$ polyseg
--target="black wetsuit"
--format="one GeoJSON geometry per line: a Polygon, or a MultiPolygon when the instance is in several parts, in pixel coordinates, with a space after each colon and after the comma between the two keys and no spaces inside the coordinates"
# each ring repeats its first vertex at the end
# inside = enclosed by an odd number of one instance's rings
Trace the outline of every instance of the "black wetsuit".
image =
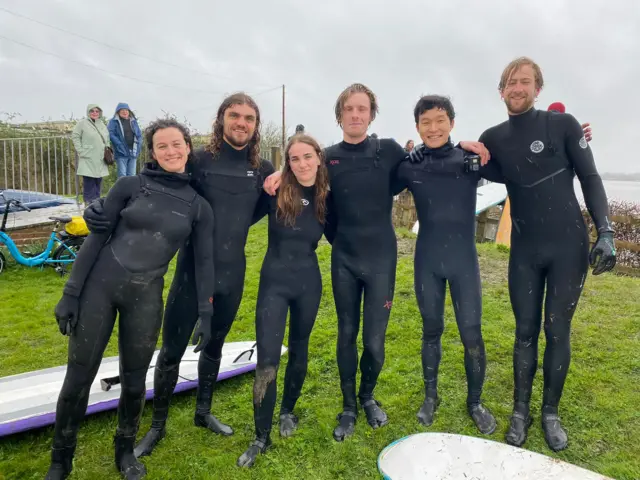
{"type": "Polygon", "coordinates": [[[476,171],[465,168],[465,151],[449,142],[440,148],[431,149],[421,146],[424,152],[420,163],[405,160],[399,165],[396,193],[407,187],[413,195],[420,226],[415,251],[414,284],[416,296],[423,321],[422,363],[426,393],[426,397],[436,400],[438,369],[441,357],[441,338],[444,328],[445,287],[448,281],[457,323],[463,345],[468,388],[467,405],[479,405],[484,380],[486,365],[485,349],[481,331],[482,304],[480,275],[475,240],[475,211],[477,186],[481,175],[476,171]]]}
{"type": "Polygon", "coordinates": [[[290,313],[287,369],[285,374],[284,391],[280,411],[281,418],[292,413],[302,388],[307,373],[309,339],[318,311],[322,290],[322,279],[315,250],[326,226],[316,218],[315,201],[315,186],[302,188],[302,211],[296,219],[294,226],[286,225],[277,216],[277,196],[272,197],[265,206],[269,216],[268,249],[262,265],[256,309],[256,334],[258,358],[253,394],[256,439],[268,446],[276,401],[276,382],[288,313],[290,313]]]}
{"type": "Polygon", "coordinates": [[[102,234],[91,234],[85,241],[75,262],[69,279],[65,286],[63,299],[56,309],[56,315],[65,316],[69,309],[78,308],[78,322],[70,337],[67,372],[58,401],[53,446],[53,463],[64,464],[65,455],[73,453],[80,423],[86,412],[90,387],[95,378],[119,312],[119,352],[122,390],[118,411],[117,437],[125,438],[133,457],[133,446],[145,398],[147,373],[156,345],[162,319],[164,275],[172,258],[187,239],[191,239],[198,262],[196,273],[197,296],[196,309],[199,316],[210,318],[213,312],[210,297],[214,282],[211,230],[213,226],[213,217],[210,205],[189,186],[190,175],[170,173],[148,166],[139,175],[120,178],[109,192],[104,203],[104,213],[113,228],[102,234]]]}
{"type": "Polygon", "coordinates": [[[531,109],[485,131],[480,139],[490,151],[491,159],[485,169],[499,171],[504,178],[511,203],[512,230],[509,269],[509,291],[516,322],[516,336],[514,350],[514,412],[527,422],[533,379],[537,368],[538,342],[544,301],[544,326],[547,342],[543,365],[544,381],[543,414],[556,415],[570,361],[570,325],[587,275],[589,247],[588,233],[574,190],[573,181],[576,173],[581,183],[586,205],[599,232],[610,230],[608,204],[602,181],[597,172],[591,150],[583,135],[582,127],[573,116],[531,109]]]}
{"type": "MultiPolygon", "coordinates": [[[[203,149],[196,152],[196,160],[192,167],[192,186],[213,207],[215,228],[212,227],[214,263],[216,276],[213,292],[214,311],[211,330],[211,340],[201,353],[198,368],[199,382],[196,403],[196,424],[219,431],[221,424],[211,425],[212,417],[210,413],[213,389],[218,375],[223,345],[239,308],[243,293],[246,266],[245,247],[250,225],[263,217],[254,214],[260,199],[267,202],[269,197],[263,190],[263,180],[275,170],[270,162],[262,160],[259,169],[252,168],[248,155],[248,148],[238,151],[224,141],[220,153],[215,157],[203,149]]],[[[152,427],[157,430],[163,430],[168,414],[170,399],[178,379],[178,369],[198,317],[194,277],[195,265],[192,248],[187,244],[179,253],[175,274],[167,299],[163,329],[163,342],[156,366],[155,379],[154,409],[152,427]]],[[[233,433],[229,427],[222,426],[226,434],[233,433]]]]}
{"type": "Polygon", "coordinates": [[[357,145],[344,142],[326,148],[325,153],[337,223],[336,235],[332,248],[332,285],[338,320],[338,335],[337,356],[340,376],[344,412],[357,412],[355,383],[358,364],[358,355],[356,343],[360,325],[361,302],[364,293],[363,324],[363,353],[360,361],[361,381],[358,396],[362,404],[373,400],[373,392],[384,361],[385,336],[394,295],[397,255],[397,244],[391,216],[393,201],[391,189],[391,180],[399,163],[407,153],[394,140],[369,137],[357,145]]]}

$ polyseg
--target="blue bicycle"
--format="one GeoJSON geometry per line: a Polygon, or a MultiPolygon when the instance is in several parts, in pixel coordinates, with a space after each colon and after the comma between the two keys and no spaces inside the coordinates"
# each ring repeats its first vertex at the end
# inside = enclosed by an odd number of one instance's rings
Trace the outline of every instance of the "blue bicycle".
{"type": "MultiPolygon", "coordinates": [[[[7,218],[12,205],[23,210],[30,211],[32,210],[15,199],[6,200],[1,191],[5,208],[0,229],[0,246],[6,246],[10,255],[20,264],[30,267],[50,265],[54,267],[56,271],[62,275],[66,273],[67,269],[75,260],[77,253],[84,241],[84,236],[71,235],[64,230],[60,230],[60,226],[72,221],[71,216],[49,217],[55,223],[47,244],[45,250],[37,254],[33,254],[29,252],[20,252],[15,243],[6,231],[7,218]]],[[[0,272],[1,274],[6,263],[6,258],[0,250],[0,272]]]]}

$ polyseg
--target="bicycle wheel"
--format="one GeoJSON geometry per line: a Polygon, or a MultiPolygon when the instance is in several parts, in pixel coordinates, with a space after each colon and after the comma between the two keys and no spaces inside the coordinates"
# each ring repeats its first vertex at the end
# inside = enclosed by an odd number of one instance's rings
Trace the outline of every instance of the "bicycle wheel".
{"type": "Polygon", "coordinates": [[[5,257],[1,251],[0,253],[0,272],[1,274],[3,270],[5,265],[6,261],[5,257]]]}
{"type": "MultiPolygon", "coordinates": [[[[51,258],[57,261],[74,259],[73,255],[69,252],[69,248],[76,256],[86,237],[71,237],[63,241],[64,243],[58,246],[51,258]]],[[[73,263],[54,263],[53,265],[57,272],[64,276],[73,263]]]]}

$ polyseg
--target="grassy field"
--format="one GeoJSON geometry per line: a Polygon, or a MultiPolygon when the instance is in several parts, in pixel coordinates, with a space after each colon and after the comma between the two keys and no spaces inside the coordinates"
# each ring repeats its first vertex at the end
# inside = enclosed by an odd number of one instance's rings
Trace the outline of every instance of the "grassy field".
{"type": "MultiPolygon", "coordinates": [[[[403,436],[422,431],[452,432],[480,436],[465,411],[466,388],[463,364],[463,352],[448,299],[439,390],[444,399],[434,424],[429,430],[419,425],[415,416],[423,398],[420,357],[421,322],[413,291],[413,241],[410,234],[400,232],[396,295],[387,336],[386,362],[375,393],[390,416],[390,425],[373,432],[361,411],[353,438],[338,444],[331,437],[341,402],[335,357],[336,325],[329,270],[331,248],[323,243],[319,249],[324,283],[324,293],[316,326],[312,334],[309,373],[297,409],[301,425],[293,438],[281,439],[275,428],[273,448],[249,471],[236,468],[235,461],[252,440],[253,424],[251,396],[253,373],[220,383],[214,399],[214,412],[236,429],[233,437],[219,437],[193,426],[194,391],[179,395],[173,401],[167,436],[151,457],[144,458],[151,479],[340,478],[379,478],[376,465],[377,455],[387,444],[403,436]]],[[[542,377],[541,365],[535,380],[532,406],[535,419],[526,448],[620,479],[640,479],[640,279],[609,276],[589,277],[573,323],[573,357],[560,411],[569,434],[570,447],[557,455],[547,449],[539,424],[542,377]]],[[[42,271],[13,266],[0,275],[0,373],[4,376],[66,363],[66,338],[59,334],[52,314],[64,281],[50,269],[42,271]]],[[[507,251],[486,243],[479,246],[484,293],[483,324],[488,360],[484,399],[498,419],[498,430],[489,438],[502,442],[508,423],[512,394],[512,351],[514,328],[506,281],[507,251]]],[[[72,479],[119,479],[113,463],[112,437],[117,423],[115,411],[91,416],[81,428],[72,479]]],[[[0,439],[0,479],[42,479],[48,467],[52,427],[0,439]]],[[[266,246],[266,222],[262,222],[251,231],[247,249],[248,265],[245,295],[229,341],[254,339],[254,313],[261,260],[266,246]]],[[[151,409],[145,409],[141,430],[149,428],[151,409]]],[[[106,355],[118,355],[115,334],[106,355]]],[[[281,390],[285,370],[281,367],[277,382],[281,390]]],[[[173,270],[166,277],[167,289],[173,270]]]]}

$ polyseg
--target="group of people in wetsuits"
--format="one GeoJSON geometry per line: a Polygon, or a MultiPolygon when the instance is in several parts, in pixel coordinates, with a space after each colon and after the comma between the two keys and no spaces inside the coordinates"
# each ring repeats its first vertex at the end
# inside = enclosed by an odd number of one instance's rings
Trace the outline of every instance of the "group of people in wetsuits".
{"type": "Polygon", "coordinates": [[[511,445],[523,446],[532,418],[529,408],[543,306],[547,345],[544,357],[544,392],[541,423],[549,448],[557,451],[567,447],[567,436],[557,413],[570,358],[569,335],[571,322],[590,264],[597,275],[615,267],[615,249],[606,195],[581,125],[570,115],[536,110],[533,105],[544,84],[539,66],[524,56],[506,66],[498,86],[510,119],[485,131],[478,142],[450,142],[456,114],[448,98],[436,95],[421,97],[414,110],[414,121],[423,143],[408,153],[397,142],[366,133],[379,110],[375,94],[361,83],[346,87],[335,104],[336,119],[343,131],[343,142],[321,150],[317,140],[300,131],[288,140],[283,171],[277,172],[259,156],[260,111],[252,98],[242,92],[227,97],[219,107],[209,145],[194,152],[187,128],[172,120],[156,120],[144,131],[151,159],[139,176],[120,178],[105,198],[88,206],[84,216],[92,232],[80,251],[55,313],[61,333],[69,336],[68,369],[58,402],[49,479],[65,479],[71,472],[79,424],[86,410],[90,389],[118,314],[122,390],[115,439],[115,464],[125,479],[139,479],[147,472],[138,458],[150,454],[165,435],[170,400],[177,382],[180,362],[191,339],[200,353],[194,424],[226,436],[234,431],[211,413],[214,386],[220,367],[222,348],[243,296],[246,262],[244,249],[250,226],[268,215],[268,249],[262,264],[256,310],[257,366],[253,391],[255,438],[236,464],[249,468],[269,446],[277,394],[276,381],[288,312],[290,317],[287,365],[279,417],[280,436],[290,437],[299,425],[294,410],[306,376],[309,340],[323,292],[316,248],[323,234],[332,246],[331,275],[338,324],[337,359],[343,403],[333,435],[338,442],[353,434],[360,405],[372,429],[388,424],[388,416],[373,393],[385,359],[385,336],[394,297],[397,247],[391,216],[393,197],[407,188],[414,197],[420,225],[415,254],[415,292],[423,322],[422,357],[425,399],[417,414],[420,423],[431,426],[440,400],[437,384],[444,319],[445,286],[448,282],[464,350],[468,412],[481,433],[490,434],[496,429],[496,419],[481,400],[486,365],[485,348],[481,331],[482,294],[474,231],[477,184],[481,178],[505,184],[511,200],[513,228],[508,280],[516,327],[514,350],[514,407],[505,441],[511,445]],[[135,441],[145,397],[145,379],[162,323],[162,347],[155,366],[152,426],[136,446],[135,441]],[[589,237],[571,182],[578,175],[588,209],[598,230],[598,239],[589,251],[589,237]],[[163,277],[173,256],[178,252],[178,263],[162,317],[163,277]],[[356,342],[362,320],[363,352],[359,359],[356,342]],[[356,393],[358,362],[362,377],[356,393]]]}

